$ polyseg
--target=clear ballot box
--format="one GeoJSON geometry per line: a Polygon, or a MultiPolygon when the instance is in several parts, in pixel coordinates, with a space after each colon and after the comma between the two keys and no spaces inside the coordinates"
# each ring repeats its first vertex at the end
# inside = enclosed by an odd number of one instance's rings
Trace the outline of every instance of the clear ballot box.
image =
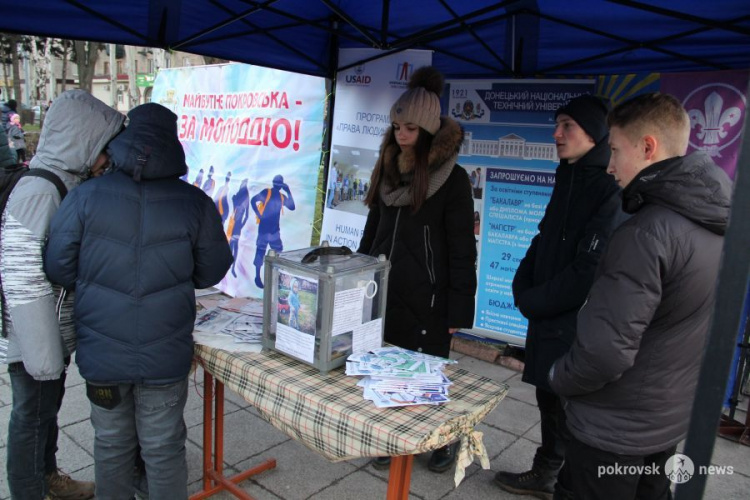
{"type": "Polygon", "coordinates": [[[377,258],[353,252],[346,247],[332,247],[326,245],[278,253],[270,250],[265,259],[263,349],[272,349],[315,367],[323,374],[344,364],[349,354],[382,346],[386,303],[388,275],[390,264],[383,254],[377,258]]]}

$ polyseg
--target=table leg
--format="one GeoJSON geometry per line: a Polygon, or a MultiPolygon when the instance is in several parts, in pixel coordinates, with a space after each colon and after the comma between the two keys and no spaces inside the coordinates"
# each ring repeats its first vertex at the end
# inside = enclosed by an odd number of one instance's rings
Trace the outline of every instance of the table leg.
{"type": "Polygon", "coordinates": [[[392,457],[389,474],[389,479],[386,500],[406,500],[408,499],[413,459],[414,455],[405,455],[403,456],[396,456],[392,457]]]}
{"type": "Polygon", "coordinates": [[[276,459],[267,460],[259,465],[229,478],[223,477],[223,443],[224,399],[224,385],[204,369],[204,418],[203,449],[203,489],[190,497],[190,500],[201,500],[212,496],[221,491],[229,491],[236,497],[243,500],[255,500],[251,496],[240,489],[236,484],[252,476],[276,467],[276,459]],[[215,393],[215,421],[212,414],[212,405],[215,393]]]}

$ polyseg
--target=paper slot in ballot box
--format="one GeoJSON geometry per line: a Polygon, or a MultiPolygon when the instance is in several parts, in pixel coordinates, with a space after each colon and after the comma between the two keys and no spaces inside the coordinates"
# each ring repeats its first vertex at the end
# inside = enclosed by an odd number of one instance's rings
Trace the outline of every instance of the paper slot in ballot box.
{"type": "Polygon", "coordinates": [[[346,247],[319,246],[279,253],[270,250],[265,260],[263,348],[275,350],[318,368],[322,374],[345,364],[347,356],[353,352],[362,352],[382,346],[388,279],[390,264],[383,254],[377,258],[353,252],[346,247]]]}

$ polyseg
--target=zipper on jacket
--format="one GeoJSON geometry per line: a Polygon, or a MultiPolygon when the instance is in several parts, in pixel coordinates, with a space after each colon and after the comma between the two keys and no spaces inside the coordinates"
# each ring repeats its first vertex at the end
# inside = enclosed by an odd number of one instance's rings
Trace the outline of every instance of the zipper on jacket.
{"type": "Polygon", "coordinates": [[[588,251],[589,252],[595,251],[599,243],[599,239],[597,234],[595,233],[592,238],[590,244],[588,251]]]}
{"type": "Polygon", "coordinates": [[[401,207],[399,207],[397,211],[397,215],[396,220],[394,226],[392,237],[392,242],[388,257],[388,261],[392,260],[392,256],[395,244],[396,235],[398,227],[398,224],[400,216],[401,207]]]}
{"type": "Polygon", "coordinates": [[[432,293],[430,305],[430,309],[434,307],[435,297],[435,285],[436,283],[434,267],[434,253],[431,246],[430,229],[429,225],[425,225],[423,231],[425,246],[425,262],[430,282],[432,286],[432,293]]]}
{"type": "Polygon", "coordinates": [[[567,223],[569,212],[570,201],[571,201],[573,189],[575,178],[575,168],[571,165],[571,180],[569,188],[568,195],[566,201],[563,225],[562,240],[566,242],[567,230],[567,223]]]}
{"type": "Polygon", "coordinates": [[[60,294],[59,296],[56,305],[55,309],[57,313],[58,324],[61,320],[61,311],[62,305],[66,297],[67,293],[66,289],[62,287],[61,288],[60,294]]]}

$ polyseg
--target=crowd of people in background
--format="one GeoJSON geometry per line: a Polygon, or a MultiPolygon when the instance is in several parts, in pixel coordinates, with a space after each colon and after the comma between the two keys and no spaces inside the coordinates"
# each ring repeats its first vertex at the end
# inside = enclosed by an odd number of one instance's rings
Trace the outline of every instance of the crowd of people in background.
{"type": "Polygon", "coordinates": [[[326,203],[327,208],[334,208],[343,201],[364,201],[367,196],[369,189],[369,181],[363,179],[357,178],[352,174],[345,174],[339,170],[338,162],[334,161],[329,177],[328,197],[326,203]]]}

